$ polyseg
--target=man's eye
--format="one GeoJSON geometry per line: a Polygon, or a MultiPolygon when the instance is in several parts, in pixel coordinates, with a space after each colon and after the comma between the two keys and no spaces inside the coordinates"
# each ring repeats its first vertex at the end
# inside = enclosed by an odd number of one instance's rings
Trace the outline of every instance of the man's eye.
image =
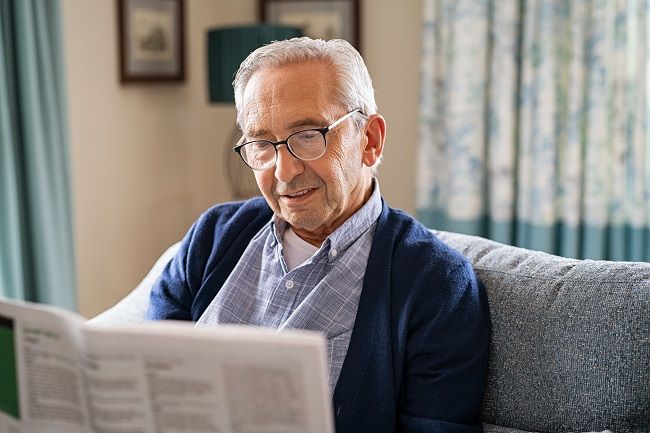
{"type": "Polygon", "coordinates": [[[303,131],[296,135],[296,138],[302,141],[309,141],[316,140],[320,139],[321,134],[317,131],[310,130],[306,131],[303,131]]]}
{"type": "Polygon", "coordinates": [[[262,151],[272,145],[269,142],[265,141],[255,141],[247,144],[247,146],[249,146],[251,151],[257,152],[262,151]]]}

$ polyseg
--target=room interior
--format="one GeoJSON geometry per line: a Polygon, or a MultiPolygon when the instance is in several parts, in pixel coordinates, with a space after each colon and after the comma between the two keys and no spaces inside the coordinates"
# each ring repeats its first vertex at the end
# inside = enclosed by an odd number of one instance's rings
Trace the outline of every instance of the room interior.
{"type": "MultiPolygon", "coordinates": [[[[390,205],[417,216],[446,243],[470,260],[488,295],[492,328],[490,372],[481,418],[488,433],[535,431],[601,431],[616,425],[615,431],[647,431],[648,422],[648,354],[650,258],[650,172],[648,43],[650,6],[642,2],[497,1],[487,2],[363,0],[359,22],[362,53],[374,82],[379,110],[388,121],[388,138],[378,175],[382,194],[390,205]],[[476,58],[483,56],[482,71],[472,69],[476,58]],[[608,260],[573,260],[577,257],[608,260]]],[[[235,199],[223,155],[231,153],[235,111],[233,103],[212,103],[208,96],[207,34],[211,29],[259,23],[260,0],[184,0],[185,73],[180,82],[121,82],[117,1],[59,0],[63,70],[64,132],[58,131],[67,147],[72,234],[59,233],[74,254],[75,293],[66,293],[68,304],[99,324],[134,323],[145,320],[150,288],[194,220],[209,206],[235,199]]],[[[40,254],[57,258],[57,250],[34,247],[30,258],[37,262],[40,254]]],[[[29,293],[21,298],[56,304],[43,293],[29,293]]],[[[56,286],[45,271],[40,286],[56,286]]],[[[42,269],[25,266],[23,274],[42,269]]],[[[9,280],[0,271],[0,285],[9,280]]],[[[59,215],[39,215],[57,221],[59,215]]]]}
{"type": "MultiPolygon", "coordinates": [[[[63,34],[69,126],[69,145],[77,280],[78,308],[83,315],[93,316],[113,304],[136,285],[166,247],[180,239],[198,215],[213,204],[230,200],[221,162],[223,146],[235,122],[234,104],[209,104],[206,75],[206,32],[213,27],[254,23],[258,20],[258,0],[193,0],[186,3],[185,23],[186,53],[186,80],[181,83],[121,85],[118,73],[117,21],[114,2],[64,0],[62,4],[63,34]]],[[[391,205],[413,213],[415,207],[415,149],[417,137],[419,61],[421,2],[395,2],[387,0],[375,0],[364,5],[361,16],[361,49],[376,87],[379,108],[389,123],[384,161],[379,172],[382,192],[391,205]]]]}

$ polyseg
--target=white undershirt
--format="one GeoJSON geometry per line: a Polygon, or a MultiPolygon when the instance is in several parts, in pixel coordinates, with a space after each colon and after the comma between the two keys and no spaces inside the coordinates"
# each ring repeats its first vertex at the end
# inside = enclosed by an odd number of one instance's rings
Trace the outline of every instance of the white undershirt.
{"type": "Polygon", "coordinates": [[[288,269],[290,271],[299,266],[317,252],[319,248],[307,242],[294,233],[290,226],[284,231],[284,236],[282,242],[284,259],[288,269]]]}

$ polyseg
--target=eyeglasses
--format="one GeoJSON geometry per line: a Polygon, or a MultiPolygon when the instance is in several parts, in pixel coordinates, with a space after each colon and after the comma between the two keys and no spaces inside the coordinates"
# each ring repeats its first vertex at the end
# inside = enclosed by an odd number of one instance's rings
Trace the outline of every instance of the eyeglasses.
{"type": "MultiPolygon", "coordinates": [[[[265,170],[271,168],[276,164],[278,156],[278,147],[282,144],[286,144],[289,151],[294,157],[300,160],[307,161],[318,159],[325,153],[327,144],[326,139],[326,134],[331,130],[357,112],[361,113],[361,109],[355,109],[335,121],[330,125],[326,127],[303,130],[293,133],[284,140],[275,142],[267,140],[256,140],[237,144],[233,149],[249,167],[255,170],[265,170]]],[[[246,138],[242,136],[242,141],[246,138]]]]}

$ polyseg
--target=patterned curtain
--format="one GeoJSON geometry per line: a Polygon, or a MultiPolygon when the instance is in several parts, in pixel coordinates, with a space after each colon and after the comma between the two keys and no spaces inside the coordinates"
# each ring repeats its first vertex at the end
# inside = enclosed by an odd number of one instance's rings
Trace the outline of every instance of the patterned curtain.
{"type": "Polygon", "coordinates": [[[502,242],[570,257],[617,260],[650,261],[650,62],[650,0],[424,0],[418,207],[419,218],[431,227],[484,236],[502,242]]]}
{"type": "Polygon", "coordinates": [[[67,163],[67,126],[63,70],[62,35],[59,0],[0,0],[0,296],[37,301],[74,309],[76,303],[71,208],[67,163]]]}

